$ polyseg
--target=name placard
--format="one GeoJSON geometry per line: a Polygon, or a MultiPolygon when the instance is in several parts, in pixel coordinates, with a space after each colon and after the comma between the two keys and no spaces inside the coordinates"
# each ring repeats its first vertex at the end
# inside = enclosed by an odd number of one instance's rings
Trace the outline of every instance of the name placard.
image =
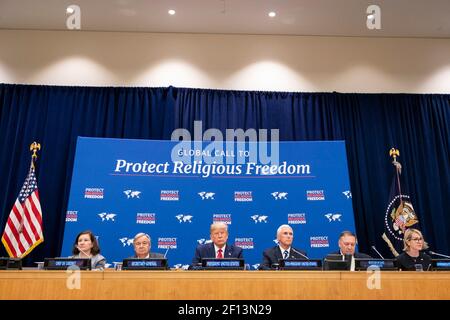
{"type": "Polygon", "coordinates": [[[167,260],[166,258],[148,258],[144,259],[134,258],[130,258],[128,259],[124,259],[122,265],[122,270],[164,270],[168,269],[168,265],[167,260]]]}
{"type": "Polygon", "coordinates": [[[290,259],[280,259],[279,262],[279,269],[282,270],[322,270],[322,261],[313,259],[308,260],[290,259]]]}
{"type": "Polygon", "coordinates": [[[0,257],[0,270],[12,269],[16,269],[21,270],[22,268],[22,260],[18,258],[0,257]]]}
{"type": "Polygon", "coordinates": [[[450,259],[433,259],[432,262],[431,269],[435,271],[446,271],[450,270],[450,259]]]}
{"type": "Polygon", "coordinates": [[[91,259],[87,258],[63,258],[57,257],[59,258],[45,258],[44,261],[44,269],[47,270],[65,270],[69,268],[70,267],[76,267],[80,269],[81,270],[90,270],[91,268],[91,259]]]}
{"type": "Polygon", "coordinates": [[[245,265],[243,259],[233,258],[223,258],[219,259],[213,258],[209,258],[207,259],[202,259],[202,269],[207,270],[244,270],[245,265]]]}
{"type": "Polygon", "coordinates": [[[398,268],[394,259],[364,259],[356,258],[355,261],[355,270],[366,270],[369,268],[378,268],[381,270],[398,270],[398,268]]]}

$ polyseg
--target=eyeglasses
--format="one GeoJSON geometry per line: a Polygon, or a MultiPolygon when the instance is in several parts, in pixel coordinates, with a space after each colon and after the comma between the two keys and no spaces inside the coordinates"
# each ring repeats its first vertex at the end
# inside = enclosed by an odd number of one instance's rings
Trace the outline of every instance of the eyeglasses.
{"type": "Polygon", "coordinates": [[[418,242],[423,240],[423,238],[412,238],[409,240],[413,241],[417,241],[418,242]]]}

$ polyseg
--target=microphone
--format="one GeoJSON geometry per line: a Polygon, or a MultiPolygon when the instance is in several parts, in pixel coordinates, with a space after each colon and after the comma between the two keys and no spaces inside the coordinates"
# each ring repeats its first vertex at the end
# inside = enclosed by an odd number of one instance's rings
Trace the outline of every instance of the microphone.
{"type": "Polygon", "coordinates": [[[169,248],[168,248],[165,253],[164,256],[165,259],[166,257],[166,256],[169,250],[169,248]]]}
{"type": "Polygon", "coordinates": [[[310,260],[308,257],[292,247],[291,246],[291,250],[295,252],[303,257],[308,260],[310,260]]]}
{"type": "Polygon", "coordinates": [[[429,250],[428,252],[433,255],[439,256],[442,257],[449,259],[450,259],[450,256],[434,252],[434,251],[429,250]]]}
{"type": "Polygon", "coordinates": [[[376,248],[375,246],[371,246],[372,249],[377,253],[380,258],[384,260],[385,259],[376,248]]]}

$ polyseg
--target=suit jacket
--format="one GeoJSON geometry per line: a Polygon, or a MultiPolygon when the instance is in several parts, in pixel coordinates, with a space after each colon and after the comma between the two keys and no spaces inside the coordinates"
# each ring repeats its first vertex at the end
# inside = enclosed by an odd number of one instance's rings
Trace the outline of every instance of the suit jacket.
{"type": "MultiPolygon", "coordinates": [[[[216,256],[215,252],[214,245],[213,243],[207,243],[209,244],[205,244],[197,246],[195,253],[195,255],[192,261],[193,265],[201,263],[201,259],[206,258],[215,258],[216,256]]],[[[243,249],[239,247],[233,245],[229,245],[227,242],[226,247],[224,254],[224,258],[243,258],[243,249]]]]}
{"type": "MultiPolygon", "coordinates": [[[[271,269],[272,264],[278,264],[278,260],[283,259],[283,256],[280,250],[280,246],[276,246],[271,248],[267,249],[263,252],[263,260],[261,264],[260,265],[259,269],[271,269]]],[[[288,259],[292,259],[305,260],[305,256],[307,256],[305,251],[301,250],[291,247],[290,252],[288,259]],[[294,251],[299,251],[302,255],[296,252],[294,251]]]]}

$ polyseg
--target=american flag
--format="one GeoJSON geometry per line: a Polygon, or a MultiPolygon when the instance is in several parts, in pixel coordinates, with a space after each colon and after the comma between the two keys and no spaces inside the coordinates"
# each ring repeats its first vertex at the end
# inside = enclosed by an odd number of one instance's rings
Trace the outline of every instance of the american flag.
{"type": "Polygon", "coordinates": [[[19,258],[23,258],[45,239],[43,238],[42,219],[42,212],[39,197],[34,165],[33,162],[20,192],[11,211],[2,237],[2,241],[10,257],[19,258]]]}

